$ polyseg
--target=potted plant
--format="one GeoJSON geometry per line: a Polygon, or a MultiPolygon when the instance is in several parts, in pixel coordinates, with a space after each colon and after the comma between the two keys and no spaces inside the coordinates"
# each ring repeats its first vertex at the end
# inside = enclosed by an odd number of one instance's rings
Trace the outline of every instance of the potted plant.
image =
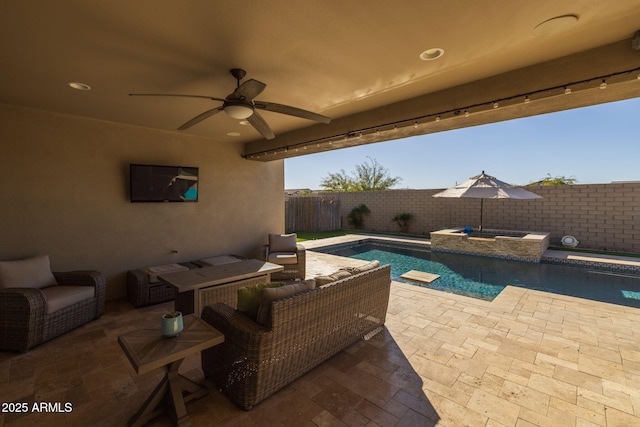
{"type": "Polygon", "coordinates": [[[164,314],[162,318],[161,330],[163,336],[168,338],[178,336],[182,332],[183,328],[183,318],[182,313],[178,311],[168,313],[164,314]]]}

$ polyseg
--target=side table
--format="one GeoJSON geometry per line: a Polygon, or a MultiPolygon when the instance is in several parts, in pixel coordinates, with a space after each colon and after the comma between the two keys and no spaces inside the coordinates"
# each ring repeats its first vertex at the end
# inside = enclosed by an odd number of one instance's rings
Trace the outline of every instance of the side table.
{"type": "Polygon", "coordinates": [[[224,335],[210,325],[193,315],[183,317],[184,330],[177,337],[165,338],[160,333],[160,320],[156,329],[142,329],[118,337],[118,342],[138,374],[142,374],[158,368],[164,368],[165,376],[133,417],[128,421],[128,426],[141,426],[166,411],[165,403],[169,405],[176,425],[180,426],[189,425],[190,421],[186,409],[185,403],[205,396],[209,392],[206,388],[179,374],[179,367],[187,356],[201,351],[224,342],[224,335]]]}

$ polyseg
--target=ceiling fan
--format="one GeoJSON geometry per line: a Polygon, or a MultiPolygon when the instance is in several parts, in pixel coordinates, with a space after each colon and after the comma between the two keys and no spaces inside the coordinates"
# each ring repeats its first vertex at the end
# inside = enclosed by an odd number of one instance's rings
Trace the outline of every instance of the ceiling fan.
{"type": "Polygon", "coordinates": [[[194,117],[179,127],[178,130],[184,130],[189,128],[209,117],[223,111],[233,118],[240,120],[247,120],[266,140],[275,138],[274,133],[257,110],[264,110],[312,120],[326,124],[330,123],[330,118],[325,116],[302,109],[290,106],[264,101],[259,101],[254,99],[266,88],[266,84],[252,78],[240,84],[240,82],[246,75],[246,70],[234,68],[229,71],[237,81],[236,89],[224,99],[210,96],[179,94],[128,94],[132,96],[166,96],[200,98],[223,102],[221,106],[206,111],[194,117]]]}

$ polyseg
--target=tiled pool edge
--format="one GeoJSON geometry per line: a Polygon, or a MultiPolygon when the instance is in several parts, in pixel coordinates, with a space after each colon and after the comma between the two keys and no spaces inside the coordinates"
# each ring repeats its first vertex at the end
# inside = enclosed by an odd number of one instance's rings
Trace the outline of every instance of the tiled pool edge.
{"type": "Polygon", "coordinates": [[[566,265],[587,268],[600,271],[606,271],[628,273],[640,275],[640,266],[636,265],[630,265],[601,261],[594,261],[560,258],[549,256],[543,256],[541,260],[542,263],[551,264],[566,265]]]}
{"type": "MultiPolygon", "coordinates": [[[[600,271],[605,271],[636,274],[640,275],[640,258],[637,265],[633,265],[618,263],[612,261],[608,262],[603,258],[600,260],[590,260],[565,258],[550,256],[545,253],[541,258],[540,263],[565,265],[585,268],[589,268],[600,271]]],[[[418,243],[399,239],[389,238],[381,238],[368,236],[364,238],[354,238],[353,240],[309,248],[308,250],[322,252],[318,249],[331,250],[336,250],[359,244],[371,244],[375,246],[390,246],[407,249],[427,251],[432,251],[430,243],[426,241],[418,243]]],[[[499,257],[491,257],[521,262],[533,262],[530,260],[511,256],[499,257]]],[[[449,252],[478,256],[483,256],[476,253],[468,253],[451,251],[449,252]]]]}

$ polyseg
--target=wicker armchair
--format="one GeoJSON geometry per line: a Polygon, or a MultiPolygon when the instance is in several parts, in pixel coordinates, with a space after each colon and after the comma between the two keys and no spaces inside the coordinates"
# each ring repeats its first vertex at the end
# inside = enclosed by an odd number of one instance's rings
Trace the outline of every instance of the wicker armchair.
{"type": "Polygon", "coordinates": [[[63,286],[94,287],[93,297],[75,303],[47,314],[47,302],[43,290],[39,288],[0,288],[0,350],[24,352],[39,344],[49,340],[97,318],[102,314],[104,307],[106,287],[106,280],[101,273],[94,271],[73,271],[69,272],[52,272],[58,284],[49,287],[63,286]]]}
{"type": "Polygon", "coordinates": [[[242,313],[223,303],[218,303],[205,307],[201,318],[225,335],[224,343],[203,351],[201,355],[203,371],[207,377],[211,378],[234,403],[247,410],[353,343],[371,333],[378,330],[384,325],[390,292],[390,266],[386,265],[310,290],[271,302],[271,317],[266,326],[257,323],[242,313]]]}
{"type": "Polygon", "coordinates": [[[269,234],[269,245],[264,245],[261,250],[261,256],[262,260],[281,265],[284,267],[283,271],[271,274],[271,279],[275,281],[282,281],[298,279],[305,279],[306,273],[306,250],[304,246],[296,243],[296,234],[283,235],[273,234],[269,234]]]}

